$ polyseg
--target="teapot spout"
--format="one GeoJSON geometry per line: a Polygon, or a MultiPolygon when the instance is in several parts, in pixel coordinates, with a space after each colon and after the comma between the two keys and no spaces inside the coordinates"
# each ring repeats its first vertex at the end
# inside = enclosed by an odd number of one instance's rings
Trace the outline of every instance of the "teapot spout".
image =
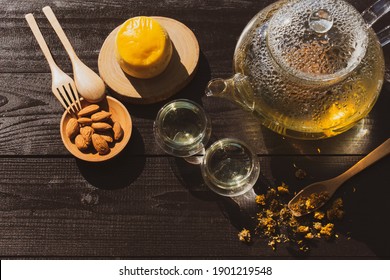
{"type": "Polygon", "coordinates": [[[248,111],[254,111],[254,96],[253,91],[248,79],[245,75],[239,73],[228,79],[223,79],[219,78],[211,80],[208,84],[205,91],[206,96],[211,96],[225,98],[230,100],[240,105],[244,109],[248,111]]]}
{"type": "Polygon", "coordinates": [[[230,80],[226,80],[221,78],[218,78],[210,80],[206,88],[205,92],[208,97],[212,96],[223,97],[225,94],[228,87],[228,81],[230,80]]]}

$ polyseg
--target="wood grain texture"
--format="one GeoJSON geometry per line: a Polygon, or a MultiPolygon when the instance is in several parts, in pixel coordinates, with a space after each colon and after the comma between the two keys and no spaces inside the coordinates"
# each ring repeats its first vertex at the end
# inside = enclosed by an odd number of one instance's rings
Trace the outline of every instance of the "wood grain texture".
{"type": "MultiPolygon", "coordinates": [[[[202,104],[212,121],[212,134],[209,144],[223,137],[236,137],[250,144],[260,156],[261,176],[254,190],[262,193],[268,186],[286,182],[294,191],[314,181],[326,179],[341,173],[390,136],[388,105],[390,101],[390,83],[385,83],[378,101],[368,117],[351,130],[336,137],[318,141],[301,141],[284,138],[264,128],[249,114],[227,100],[204,97],[204,90],[209,79],[219,77],[226,78],[232,74],[232,60],[235,43],[246,23],[260,10],[273,1],[221,0],[204,1],[190,0],[148,1],[128,0],[72,0],[0,1],[0,257],[124,257],[223,257],[292,258],[301,256],[285,243],[275,252],[262,240],[257,239],[251,247],[241,244],[237,239],[238,230],[251,224],[254,208],[252,199],[224,199],[213,194],[204,186],[198,166],[187,165],[184,161],[167,156],[156,145],[152,131],[154,117],[165,102],[144,106],[126,104],[133,121],[132,137],[128,145],[118,157],[103,163],[86,163],[71,156],[63,146],[59,131],[59,125],[63,109],[50,91],[51,79],[48,66],[24,18],[25,14],[33,12],[57,63],[68,73],[72,72],[69,58],[41,10],[46,4],[52,7],[79,57],[96,72],[98,55],[104,40],[114,28],[130,17],[141,15],[170,17],[183,22],[195,33],[200,46],[200,57],[197,74],[189,85],[173,98],[188,98],[202,104]],[[301,181],[295,179],[295,165],[306,170],[309,176],[301,181]]],[[[336,226],[340,237],[332,242],[319,241],[306,257],[337,257],[390,258],[390,245],[387,232],[389,206],[389,158],[386,158],[347,182],[336,194],[344,199],[346,215],[343,223],[336,226]]],[[[374,1],[350,0],[361,11],[374,1]]],[[[389,14],[373,26],[376,31],[389,23],[389,14]]],[[[384,48],[387,66],[390,60],[390,44],[384,48]]]]}
{"type": "MultiPolygon", "coordinates": [[[[224,73],[231,74],[231,59],[233,55],[234,45],[244,26],[256,12],[265,4],[271,2],[229,1],[162,1],[158,3],[151,1],[70,1],[19,1],[11,3],[5,0],[0,26],[3,34],[0,49],[0,72],[45,72],[49,70],[39,51],[37,44],[33,41],[31,32],[23,18],[25,13],[33,12],[53,54],[59,65],[66,71],[71,72],[71,65],[61,44],[41,11],[45,5],[51,5],[79,57],[89,66],[97,71],[97,57],[104,40],[113,29],[129,18],[140,15],[169,17],[179,20],[193,30],[199,41],[201,49],[204,49],[208,56],[213,58],[217,63],[213,66],[223,69],[224,73]],[[248,10],[253,10],[249,14],[248,10]]],[[[221,75],[218,70],[217,75],[221,75]]]]}
{"type": "MultiPolygon", "coordinates": [[[[41,10],[46,5],[51,5],[76,52],[83,62],[96,71],[98,54],[105,39],[112,30],[129,18],[140,15],[171,17],[184,23],[194,32],[198,40],[202,51],[209,62],[213,77],[226,77],[232,74],[232,59],[236,42],[247,22],[260,10],[274,1],[270,0],[256,1],[234,0],[192,1],[188,0],[184,1],[139,1],[135,0],[125,1],[121,0],[109,1],[57,1],[41,0],[35,1],[21,0],[15,1],[1,0],[0,23],[1,36],[0,41],[0,72],[48,72],[49,69],[24,19],[25,14],[32,12],[36,18],[39,26],[46,39],[55,59],[63,70],[71,73],[71,66],[70,61],[59,40],[41,10]]],[[[389,23],[390,13],[375,24],[374,28],[378,31],[389,23]]],[[[368,6],[369,1],[363,1],[351,0],[350,2],[361,11],[368,6]]],[[[386,46],[385,59],[390,63],[390,46],[386,46]]]]}
{"type": "MultiPolygon", "coordinates": [[[[349,131],[333,138],[317,141],[307,141],[284,138],[261,126],[257,120],[234,104],[227,100],[204,97],[202,89],[208,81],[207,75],[204,71],[204,64],[201,60],[197,74],[189,85],[172,98],[187,98],[202,104],[212,121],[212,133],[209,144],[221,138],[228,137],[235,137],[251,144],[257,154],[365,154],[390,137],[390,129],[388,125],[388,112],[387,105],[390,101],[390,84],[386,83],[377,103],[367,118],[349,131]]],[[[0,117],[0,152],[4,155],[67,155],[68,153],[62,144],[59,131],[59,126],[63,109],[50,91],[51,78],[49,74],[40,73],[20,74],[0,74],[0,117]]],[[[134,155],[165,155],[155,142],[153,134],[153,123],[158,111],[166,102],[161,102],[156,104],[145,106],[125,104],[133,119],[134,133],[129,144],[129,148],[134,155]]]]}
{"type": "MultiPolygon", "coordinates": [[[[27,159],[9,158],[0,159],[0,172],[5,175],[0,178],[0,197],[2,201],[0,208],[0,256],[54,256],[58,257],[81,256],[133,257],[154,256],[165,256],[178,257],[182,256],[249,257],[285,257],[298,256],[287,244],[281,245],[275,253],[263,240],[257,238],[252,246],[247,246],[237,241],[237,232],[244,226],[249,227],[256,209],[252,199],[224,199],[215,195],[204,186],[197,166],[186,165],[184,161],[163,157],[123,157],[117,159],[119,165],[85,163],[71,158],[31,158],[27,159]]],[[[307,257],[345,257],[352,256],[371,257],[375,256],[390,257],[390,244],[385,239],[387,214],[390,210],[387,201],[389,189],[382,186],[379,179],[371,180],[379,175],[388,181],[390,177],[385,171],[390,159],[387,158],[362,173],[344,185],[335,196],[344,198],[346,214],[343,224],[335,226],[340,237],[333,242],[319,241],[307,257]],[[381,196],[372,199],[375,192],[381,192],[381,196]]],[[[261,157],[261,178],[254,188],[260,194],[269,186],[286,182],[294,190],[313,181],[336,175],[361,157],[261,157]],[[310,176],[301,181],[294,178],[294,164],[305,169],[310,176]]]]}

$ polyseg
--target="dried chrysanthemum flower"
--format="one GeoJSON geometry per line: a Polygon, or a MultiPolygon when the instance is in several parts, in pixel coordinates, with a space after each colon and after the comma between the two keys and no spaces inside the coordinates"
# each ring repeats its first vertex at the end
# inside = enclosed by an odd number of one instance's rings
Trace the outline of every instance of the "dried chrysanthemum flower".
{"type": "Polygon", "coordinates": [[[277,189],[278,193],[283,194],[289,194],[289,190],[287,185],[283,182],[282,183],[279,187],[278,185],[277,189]]]}
{"type": "Polygon", "coordinates": [[[274,216],[274,212],[268,209],[266,209],[265,212],[264,211],[266,217],[272,218],[274,216]]]}
{"type": "Polygon", "coordinates": [[[322,226],[323,225],[319,222],[314,222],[313,224],[313,228],[317,230],[321,230],[322,226]]]}
{"type": "Polygon", "coordinates": [[[257,195],[255,199],[255,202],[260,205],[265,206],[266,204],[265,195],[263,194],[259,194],[261,195],[257,195]]]}
{"type": "Polygon", "coordinates": [[[282,221],[289,219],[291,216],[292,215],[289,209],[285,204],[282,209],[279,212],[279,216],[282,221]]]}
{"type": "Polygon", "coordinates": [[[275,233],[276,229],[277,223],[273,218],[268,217],[264,217],[259,220],[259,225],[258,223],[259,228],[263,229],[264,233],[269,236],[274,233],[275,233]]]}
{"type": "Polygon", "coordinates": [[[244,228],[245,229],[241,230],[238,234],[238,237],[241,242],[247,243],[251,242],[251,236],[250,231],[244,228]]]}
{"type": "Polygon", "coordinates": [[[306,202],[305,200],[305,205],[307,210],[311,210],[315,208],[316,206],[315,202],[311,198],[307,198],[306,202]]]}
{"type": "Polygon", "coordinates": [[[309,227],[307,226],[298,226],[297,230],[295,230],[299,233],[305,233],[309,232],[309,227]]]}
{"type": "Polygon", "coordinates": [[[276,197],[277,193],[277,191],[275,189],[271,188],[267,191],[266,195],[265,195],[267,200],[272,198],[276,197]]]}
{"type": "Polygon", "coordinates": [[[270,245],[275,252],[276,249],[276,241],[273,239],[271,239],[268,243],[269,247],[270,245]]]}
{"type": "Polygon", "coordinates": [[[328,238],[332,237],[333,233],[334,225],[335,224],[329,223],[327,224],[321,228],[320,233],[322,235],[328,238]]]}
{"type": "Polygon", "coordinates": [[[317,212],[314,212],[314,218],[318,220],[322,220],[325,216],[324,212],[319,211],[315,211],[317,212]]]}
{"type": "Polygon", "coordinates": [[[313,239],[314,237],[314,235],[310,232],[308,233],[303,237],[306,239],[313,239]]]}
{"type": "Polygon", "coordinates": [[[295,228],[299,226],[298,220],[293,216],[292,216],[289,221],[288,225],[292,228],[295,228]]]}

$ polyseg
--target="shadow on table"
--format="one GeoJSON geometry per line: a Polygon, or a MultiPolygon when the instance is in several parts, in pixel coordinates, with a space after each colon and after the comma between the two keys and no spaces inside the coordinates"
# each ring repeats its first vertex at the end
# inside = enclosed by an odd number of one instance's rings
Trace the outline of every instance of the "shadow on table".
{"type": "Polygon", "coordinates": [[[191,164],[186,161],[182,158],[174,158],[171,162],[171,169],[176,177],[181,183],[193,196],[199,199],[206,201],[215,201],[219,199],[219,196],[210,190],[204,182],[201,174],[200,165],[195,164],[191,164]]]}
{"type": "MultiPolygon", "coordinates": [[[[306,256],[331,257],[371,257],[390,258],[390,242],[388,236],[388,216],[390,212],[390,190],[389,186],[390,178],[389,168],[390,164],[390,156],[381,160],[344,183],[325,207],[329,206],[334,199],[341,197],[344,205],[345,217],[340,221],[335,221],[335,231],[340,237],[339,239],[327,241],[321,239],[311,243],[311,248],[318,247],[318,251],[310,250],[306,256]],[[324,245],[323,241],[330,244],[324,245]]],[[[334,156],[318,157],[312,156],[286,157],[271,157],[270,166],[273,178],[278,178],[276,183],[284,182],[288,184],[291,192],[297,192],[309,184],[334,177],[342,173],[358,161],[361,157],[334,156]],[[300,180],[295,178],[295,165],[307,171],[307,178],[300,180]]],[[[302,252],[296,252],[289,248],[291,254],[303,256],[302,252]]]]}
{"type": "MultiPolygon", "coordinates": [[[[208,201],[213,201],[217,203],[225,216],[237,230],[241,230],[242,228],[253,229],[253,222],[251,218],[252,213],[248,213],[247,210],[243,210],[243,205],[248,206],[250,205],[250,201],[243,199],[241,205],[233,199],[219,195],[210,190],[204,181],[201,174],[200,165],[191,164],[180,158],[174,158],[174,161],[172,161],[171,168],[176,177],[177,177],[184,187],[186,187],[193,196],[201,200],[208,201]]],[[[254,204],[254,198],[251,200],[254,204]]]]}
{"type": "Polygon", "coordinates": [[[259,208],[255,201],[256,195],[260,193],[264,193],[264,190],[271,186],[270,182],[267,179],[263,174],[260,174],[259,178],[253,188],[253,189],[242,195],[235,197],[221,197],[218,201],[221,209],[224,214],[229,220],[232,225],[240,232],[243,228],[249,229],[252,233],[254,231],[257,224],[256,219],[259,208]]]}
{"type": "Polygon", "coordinates": [[[141,118],[150,119],[154,120],[155,119],[160,108],[170,101],[176,99],[189,99],[198,103],[202,104],[201,98],[204,94],[205,89],[207,84],[211,78],[211,72],[210,67],[206,58],[201,50],[198,64],[198,68],[191,82],[176,94],[166,100],[157,103],[145,105],[133,104],[125,104],[131,115],[141,118]]]}
{"type": "Polygon", "coordinates": [[[256,217],[256,213],[257,207],[255,201],[255,193],[258,189],[262,189],[269,184],[264,176],[261,175],[253,190],[241,196],[233,198],[221,196],[210,190],[203,180],[201,173],[200,166],[195,164],[191,164],[180,158],[174,158],[171,163],[171,169],[183,186],[187,188],[192,195],[197,198],[206,201],[213,201],[217,203],[224,215],[237,230],[237,232],[245,228],[253,230],[255,226],[255,221],[252,217],[256,217]]]}
{"type": "Polygon", "coordinates": [[[145,165],[144,144],[141,136],[137,128],[133,127],[132,135],[129,142],[123,151],[115,157],[107,161],[99,163],[88,162],[80,160],[77,160],[77,165],[83,177],[92,185],[101,189],[119,189],[127,187],[140,176],[143,170],[145,165]]]}
{"type": "Polygon", "coordinates": [[[335,194],[342,197],[344,202],[344,206],[346,213],[344,220],[339,224],[339,228],[342,233],[352,239],[362,242],[370,248],[378,258],[390,258],[390,241],[388,231],[390,208],[390,175],[389,171],[390,163],[390,157],[383,159],[346,182],[335,194]]]}

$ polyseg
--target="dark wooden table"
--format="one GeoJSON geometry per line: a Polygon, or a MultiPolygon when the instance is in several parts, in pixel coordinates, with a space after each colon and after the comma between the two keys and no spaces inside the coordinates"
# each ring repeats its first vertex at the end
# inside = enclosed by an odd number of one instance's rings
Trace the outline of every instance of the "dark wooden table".
{"type": "MultiPolygon", "coordinates": [[[[210,78],[231,76],[234,46],[244,26],[257,12],[273,1],[218,0],[210,1],[183,0],[171,1],[108,0],[92,1],[0,0],[0,254],[1,258],[110,257],[235,257],[284,258],[295,257],[390,258],[389,218],[390,212],[390,158],[384,159],[347,182],[336,194],[344,199],[346,216],[337,229],[339,238],[330,241],[318,240],[308,253],[301,255],[292,250],[288,244],[282,244],[273,252],[265,240],[256,238],[249,247],[238,241],[237,232],[247,225],[249,213],[244,209],[253,207],[254,201],[224,199],[210,192],[202,181],[199,168],[164,154],[154,141],[152,130],[154,118],[164,102],[146,106],[126,105],[133,118],[134,125],[132,138],[124,152],[118,157],[106,163],[94,164],[81,161],[71,156],[63,146],[59,131],[59,124],[63,109],[51,92],[51,77],[49,68],[24,18],[25,13],[33,12],[56,61],[65,72],[72,73],[71,64],[62,46],[40,9],[46,5],[52,6],[80,58],[96,71],[99,51],[106,36],[127,18],[139,15],[157,15],[175,18],[188,26],[197,36],[201,49],[199,68],[194,80],[173,98],[188,98],[202,104],[212,120],[212,136],[210,142],[226,137],[235,137],[250,143],[257,153],[261,163],[261,176],[255,188],[261,192],[284,181],[293,190],[298,190],[309,183],[338,175],[390,137],[389,122],[390,84],[385,82],[379,100],[369,115],[354,128],[340,136],[320,141],[302,141],[284,138],[264,128],[251,116],[229,101],[206,97],[203,90],[210,78]],[[296,179],[294,165],[306,170],[308,177],[302,180],[296,179]]],[[[374,0],[352,0],[360,12],[374,0]]],[[[390,19],[389,14],[373,26],[377,30],[389,24],[390,19]]],[[[388,66],[390,62],[390,45],[384,51],[388,66]]]]}

